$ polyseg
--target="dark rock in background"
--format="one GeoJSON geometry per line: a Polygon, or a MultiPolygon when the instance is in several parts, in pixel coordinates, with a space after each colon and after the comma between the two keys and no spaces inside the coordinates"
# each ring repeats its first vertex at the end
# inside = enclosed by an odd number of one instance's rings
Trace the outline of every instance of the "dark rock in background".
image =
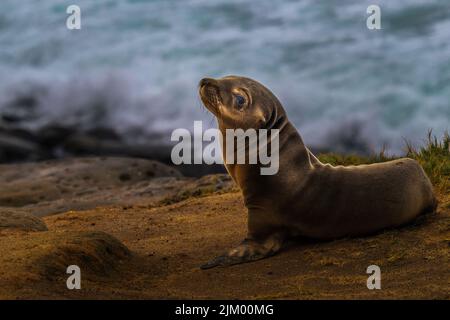
{"type": "Polygon", "coordinates": [[[114,156],[126,156],[150,159],[157,160],[167,164],[171,162],[170,154],[171,152],[171,147],[167,145],[130,145],[119,140],[105,139],[99,138],[99,137],[84,133],[77,133],[68,137],[62,146],[67,153],[74,155],[100,155],[105,156],[109,155],[114,156]]]}
{"type": "MultiPolygon", "coordinates": [[[[17,125],[3,121],[0,125],[0,163],[10,163],[57,159],[76,156],[114,156],[140,158],[159,161],[172,167],[171,154],[172,146],[160,143],[161,137],[156,134],[155,140],[148,143],[131,144],[123,141],[120,136],[114,129],[102,127],[93,128],[82,130],[75,127],[63,126],[56,124],[48,124],[34,131],[25,129],[17,125]]],[[[215,173],[226,173],[224,165],[211,165],[201,164],[199,165],[182,165],[174,167],[185,175],[197,177],[215,173]]]]}
{"type": "Polygon", "coordinates": [[[36,137],[39,142],[43,147],[50,148],[55,147],[64,143],[64,142],[68,137],[77,131],[73,128],[65,127],[54,124],[50,124],[43,127],[36,132],[36,137]]]}
{"type": "MultiPolygon", "coordinates": [[[[15,124],[0,122],[0,163],[8,163],[34,161],[81,156],[114,156],[140,158],[158,161],[175,168],[185,176],[198,177],[210,174],[221,173],[226,173],[224,166],[219,164],[214,165],[198,164],[184,165],[174,166],[171,159],[172,146],[163,142],[164,138],[157,132],[148,143],[131,143],[124,141],[114,129],[101,126],[84,130],[73,126],[63,126],[56,124],[49,124],[34,131],[28,130],[15,124]]],[[[327,145],[313,147],[312,152],[317,153],[326,153],[331,151],[330,146],[336,152],[366,155],[373,153],[370,143],[364,138],[363,129],[359,122],[352,122],[343,127],[336,130],[327,135],[327,145]]]]}
{"type": "Polygon", "coordinates": [[[3,132],[2,134],[0,131],[0,162],[10,162],[26,160],[38,160],[43,159],[48,157],[47,150],[40,147],[40,145],[30,139],[26,139],[20,136],[20,135],[3,132]]]}

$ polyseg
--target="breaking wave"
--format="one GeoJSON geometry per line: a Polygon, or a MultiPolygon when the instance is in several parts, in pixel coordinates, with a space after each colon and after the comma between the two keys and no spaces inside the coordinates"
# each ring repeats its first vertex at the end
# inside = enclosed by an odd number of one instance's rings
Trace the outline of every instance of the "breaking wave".
{"type": "Polygon", "coordinates": [[[403,145],[403,137],[419,144],[429,128],[439,135],[450,126],[450,4],[437,0],[420,0],[378,1],[382,11],[382,31],[369,31],[365,25],[367,3],[357,0],[335,1],[282,1],[260,0],[256,7],[252,1],[236,0],[219,0],[149,1],[140,0],[76,1],[82,12],[82,30],[70,31],[65,28],[66,8],[72,2],[55,0],[25,1],[3,0],[0,15],[0,112],[4,121],[15,121],[32,130],[51,123],[89,128],[101,126],[115,128],[126,140],[153,139],[158,131],[169,141],[171,129],[182,127],[191,128],[194,120],[204,120],[207,125],[215,126],[213,119],[202,107],[197,95],[197,81],[204,76],[218,77],[230,74],[245,75],[257,79],[269,87],[282,101],[292,122],[296,125],[307,144],[320,148],[339,151],[358,150],[376,151],[386,144],[389,151],[399,153],[403,145]]]}

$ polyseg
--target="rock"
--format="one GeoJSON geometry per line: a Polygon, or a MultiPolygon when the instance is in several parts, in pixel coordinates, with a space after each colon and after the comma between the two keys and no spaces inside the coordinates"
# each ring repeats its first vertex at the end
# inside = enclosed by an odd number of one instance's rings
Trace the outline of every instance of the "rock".
{"type": "Polygon", "coordinates": [[[0,208],[0,230],[10,229],[14,230],[31,231],[46,231],[47,227],[41,219],[23,211],[20,211],[14,208],[10,209],[0,208]]]}
{"type": "Polygon", "coordinates": [[[29,130],[23,128],[12,126],[1,126],[1,123],[0,125],[0,133],[20,138],[24,140],[34,142],[38,142],[36,137],[34,133],[33,133],[29,130]]]}
{"type": "Polygon", "coordinates": [[[71,135],[76,131],[72,128],[66,127],[61,126],[57,124],[50,124],[45,126],[38,130],[36,134],[38,140],[41,145],[48,147],[54,147],[61,144],[71,135]]]}
{"type": "Polygon", "coordinates": [[[71,154],[77,155],[106,156],[125,156],[150,159],[159,161],[167,164],[171,164],[171,147],[167,145],[131,145],[115,140],[106,140],[91,136],[87,134],[78,133],[69,137],[63,145],[65,151],[71,154]]]}
{"type": "Polygon", "coordinates": [[[202,196],[206,194],[222,191],[235,187],[233,182],[228,175],[210,175],[197,179],[185,177],[175,169],[158,162],[150,160],[131,158],[105,157],[87,157],[85,158],[74,158],[31,163],[0,165],[0,206],[11,208],[14,207],[39,217],[51,215],[72,210],[87,210],[100,206],[117,204],[121,206],[138,205],[150,207],[158,204],[162,201],[168,203],[178,202],[191,196],[202,196]]]}
{"type": "Polygon", "coordinates": [[[39,98],[35,95],[36,91],[35,93],[16,93],[15,96],[3,105],[1,118],[4,122],[16,124],[22,122],[26,120],[31,120],[36,118],[36,108],[39,103],[39,98]]]}
{"type": "Polygon", "coordinates": [[[8,107],[12,109],[18,108],[31,109],[35,108],[37,106],[38,102],[36,97],[32,95],[23,94],[25,95],[20,95],[16,96],[13,100],[9,102],[8,107]]]}
{"type": "Polygon", "coordinates": [[[4,163],[54,159],[58,159],[70,156],[113,156],[143,158],[155,160],[174,167],[186,176],[199,177],[216,173],[226,173],[225,166],[218,164],[213,165],[199,164],[185,164],[174,166],[171,158],[172,146],[164,143],[162,133],[153,133],[150,144],[129,144],[123,141],[114,129],[99,127],[80,132],[74,127],[57,125],[53,123],[45,126],[34,132],[22,128],[5,126],[0,129],[0,162],[4,163]]]}
{"type": "Polygon", "coordinates": [[[92,137],[103,140],[120,141],[121,139],[120,137],[114,129],[103,127],[97,127],[99,128],[94,128],[87,130],[86,130],[85,134],[92,137]]]}
{"type": "MultiPolygon", "coordinates": [[[[168,165],[174,165],[171,158],[172,146],[163,144],[159,145],[147,145],[143,144],[129,145],[121,141],[107,140],[101,139],[85,134],[78,134],[78,133],[69,137],[64,144],[64,150],[68,153],[74,155],[117,156],[124,156],[142,158],[156,160],[168,165]]],[[[195,177],[199,177],[210,174],[219,173],[226,173],[225,167],[220,164],[213,165],[199,164],[182,164],[175,167],[186,176],[195,177]]]]}
{"type": "Polygon", "coordinates": [[[21,121],[22,119],[18,116],[11,114],[2,114],[1,118],[4,122],[11,123],[16,123],[21,121]]]}
{"type": "Polygon", "coordinates": [[[92,208],[101,205],[117,203],[125,203],[134,197],[141,196],[141,192],[147,191],[147,197],[162,197],[172,190],[182,176],[177,170],[155,161],[142,159],[109,157],[109,158],[89,157],[85,158],[75,158],[60,160],[53,160],[35,163],[28,163],[5,165],[0,165],[0,206],[15,207],[21,207],[26,211],[38,216],[46,215],[71,210],[92,208]],[[158,188],[166,184],[167,188],[160,194],[158,188]],[[163,182],[167,180],[171,183],[163,182]]]}
{"type": "Polygon", "coordinates": [[[92,143],[97,143],[108,141],[114,141],[116,142],[121,140],[119,135],[112,129],[99,127],[87,130],[83,132],[78,131],[73,127],[61,126],[57,124],[49,124],[38,130],[36,134],[40,143],[46,146],[54,147],[66,143],[69,148],[73,147],[73,151],[76,153],[82,153],[84,151],[86,141],[90,141],[86,145],[87,151],[90,151],[92,147],[92,143]]]}
{"type": "Polygon", "coordinates": [[[0,161],[3,162],[18,161],[22,161],[32,159],[36,160],[41,159],[45,156],[45,151],[41,149],[39,145],[33,142],[28,139],[24,139],[18,136],[7,133],[0,133],[0,161]]]}
{"type": "Polygon", "coordinates": [[[224,192],[229,191],[237,187],[236,186],[231,178],[228,174],[216,174],[212,175],[207,175],[200,178],[192,181],[180,187],[178,192],[172,196],[169,196],[163,199],[160,203],[163,204],[170,204],[182,201],[189,198],[194,197],[202,196],[210,194],[217,192],[224,192]]]}

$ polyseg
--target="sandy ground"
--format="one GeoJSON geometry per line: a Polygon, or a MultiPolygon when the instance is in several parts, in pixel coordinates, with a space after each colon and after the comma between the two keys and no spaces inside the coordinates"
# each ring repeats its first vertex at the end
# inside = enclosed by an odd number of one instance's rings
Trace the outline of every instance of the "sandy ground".
{"type": "MultiPolygon", "coordinates": [[[[119,200],[106,203],[92,201],[94,192],[89,194],[90,202],[81,209],[66,211],[41,218],[48,229],[19,227],[0,227],[0,299],[53,299],[57,298],[106,299],[153,299],[157,298],[222,299],[382,299],[399,298],[450,299],[450,194],[438,194],[440,202],[438,212],[418,219],[413,225],[397,230],[389,230],[372,237],[340,240],[329,242],[305,242],[292,244],[277,256],[251,263],[201,271],[200,265],[240,242],[246,232],[246,216],[240,193],[222,176],[214,176],[195,181],[178,177],[174,181],[177,192],[158,193],[157,201],[142,191],[145,187],[141,180],[111,187],[119,200]],[[68,290],[66,286],[66,267],[73,264],[79,265],[82,273],[82,290],[68,290]],[[366,269],[371,264],[379,265],[382,275],[382,290],[368,290],[366,269]],[[124,192],[127,196],[126,205],[121,204],[124,192]]],[[[1,207],[3,211],[25,210],[23,208],[1,207]]],[[[41,208],[35,204],[34,208],[26,207],[28,212],[41,208]]],[[[61,203],[60,197],[54,196],[54,201],[61,203]]]]}

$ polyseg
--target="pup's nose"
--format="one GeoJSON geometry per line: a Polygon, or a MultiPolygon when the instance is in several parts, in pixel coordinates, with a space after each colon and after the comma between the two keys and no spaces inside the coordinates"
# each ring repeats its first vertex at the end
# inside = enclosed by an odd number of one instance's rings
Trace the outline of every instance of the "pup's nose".
{"type": "Polygon", "coordinates": [[[214,84],[215,80],[211,78],[204,78],[200,80],[199,85],[201,87],[208,85],[214,84]]]}

